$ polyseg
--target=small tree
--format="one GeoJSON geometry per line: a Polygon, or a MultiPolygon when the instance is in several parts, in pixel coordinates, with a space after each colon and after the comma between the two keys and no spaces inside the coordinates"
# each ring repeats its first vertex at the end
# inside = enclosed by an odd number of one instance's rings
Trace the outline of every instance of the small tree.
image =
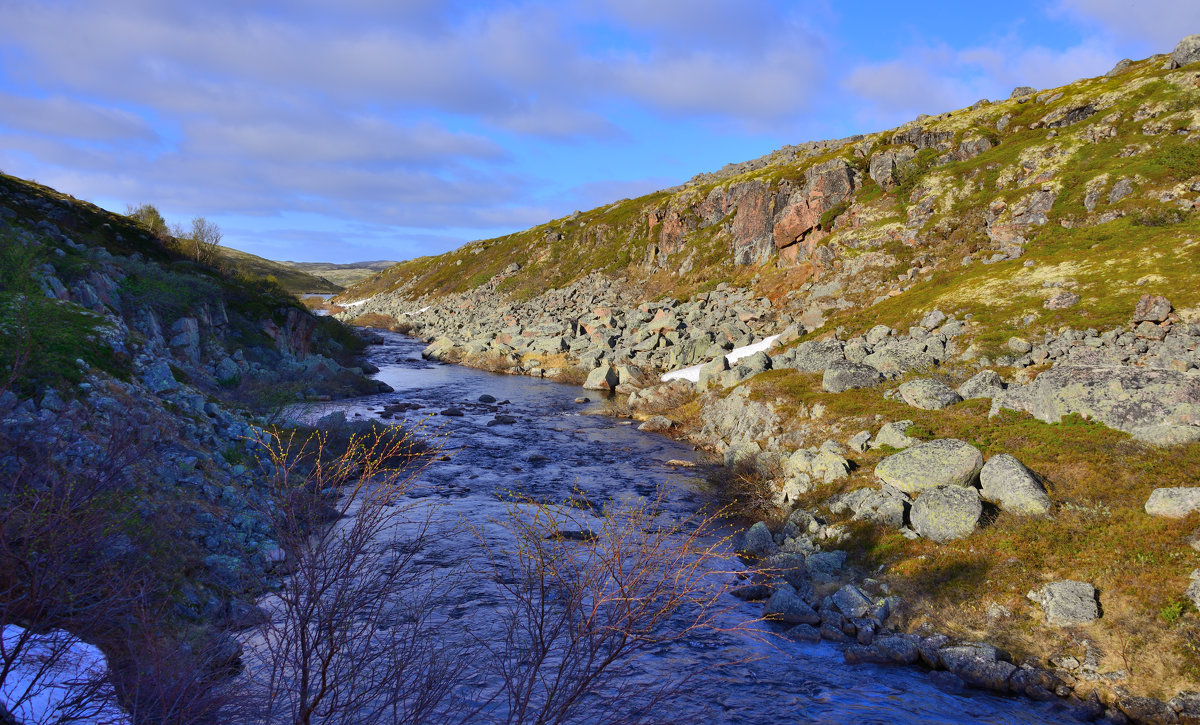
{"type": "Polygon", "coordinates": [[[219,249],[221,245],[222,233],[216,224],[208,221],[203,217],[195,217],[192,221],[191,231],[185,238],[185,250],[197,262],[211,265],[216,263],[219,258],[219,249]]]}
{"type": "Polygon", "coordinates": [[[142,226],[161,242],[167,242],[172,235],[164,218],[157,208],[151,203],[143,203],[137,206],[127,205],[126,215],[142,226]]]}

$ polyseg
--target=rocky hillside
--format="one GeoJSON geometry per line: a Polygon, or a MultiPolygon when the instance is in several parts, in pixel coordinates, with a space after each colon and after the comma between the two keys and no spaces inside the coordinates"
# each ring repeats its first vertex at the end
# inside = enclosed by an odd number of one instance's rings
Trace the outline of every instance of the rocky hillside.
{"type": "Polygon", "coordinates": [[[284,557],[262,515],[269,508],[268,471],[257,465],[255,451],[272,416],[290,402],[378,391],[381,386],[352,364],[364,341],[336,321],[311,316],[293,297],[271,282],[233,278],[175,254],[129,219],[29,182],[0,174],[0,472],[0,550],[0,620],[35,632],[60,627],[98,646],[136,691],[138,674],[174,659],[187,668],[185,653],[209,653],[199,666],[223,673],[237,660],[238,647],[224,631],[244,625],[254,596],[273,581],[271,571],[284,557]],[[152,655],[157,646],[176,652],[170,659],[152,655]]]}
{"type": "Polygon", "coordinates": [[[428,357],[565,380],[616,393],[614,410],[711,449],[726,466],[717,487],[734,491],[760,522],[745,546],[750,557],[802,556],[817,586],[788,592],[759,587],[746,596],[767,598],[766,614],[797,626],[796,636],[856,640],[848,659],[895,662],[896,639],[876,648],[874,635],[896,632],[927,667],[948,671],[947,683],[1077,700],[1080,714],[1150,722],[1189,721],[1200,702],[1171,695],[1200,687],[1200,556],[1194,543],[1200,500],[1200,106],[1200,36],[1189,36],[1170,54],[1119,63],[1107,74],[1051,89],[1017,88],[1007,100],[981,102],[875,134],[791,147],[666,190],[394,267],[338,297],[343,319],[390,325],[425,337],[428,357]],[[870,608],[843,608],[831,595],[848,587],[875,604],[893,593],[888,616],[864,615],[870,608]]]}

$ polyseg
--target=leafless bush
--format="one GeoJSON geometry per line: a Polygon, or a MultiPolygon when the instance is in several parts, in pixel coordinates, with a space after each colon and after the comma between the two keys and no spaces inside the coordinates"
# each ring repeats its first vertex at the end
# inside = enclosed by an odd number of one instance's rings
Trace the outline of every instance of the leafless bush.
{"type": "Polygon", "coordinates": [[[273,723],[402,723],[445,722],[446,695],[468,660],[460,656],[453,639],[439,636],[437,614],[444,585],[416,562],[429,543],[430,509],[406,498],[415,478],[436,453],[401,430],[377,428],[350,438],[343,453],[327,454],[328,439],[320,432],[308,437],[286,436],[260,441],[269,458],[275,505],[267,513],[293,572],[286,586],[262,602],[269,616],[248,643],[248,677],[260,711],[255,720],[273,723]]]}
{"type": "Polygon", "coordinates": [[[728,589],[726,542],[711,535],[718,516],[664,521],[661,496],[655,500],[633,502],[608,510],[596,520],[573,508],[516,502],[509,506],[506,518],[498,523],[512,544],[499,547],[483,539],[503,595],[499,610],[504,634],[496,640],[479,640],[499,678],[484,710],[484,720],[509,723],[567,723],[602,719],[609,723],[662,721],[655,706],[680,694],[688,675],[679,672],[651,687],[627,677],[630,662],[654,647],[718,627],[727,611],[722,598],[728,589]]]}

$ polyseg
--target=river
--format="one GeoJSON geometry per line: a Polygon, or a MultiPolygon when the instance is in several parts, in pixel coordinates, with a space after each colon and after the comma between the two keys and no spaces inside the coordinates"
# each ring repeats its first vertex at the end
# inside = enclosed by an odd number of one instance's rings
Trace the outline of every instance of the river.
{"type": "MultiPolygon", "coordinates": [[[[385,343],[369,349],[369,359],[381,369],[376,377],[393,387],[396,392],[327,404],[325,410],[340,409],[351,419],[377,416],[384,404],[403,402],[421,405],[390,420],[423,420],[428,431],[444,434],[449,459],[435,463],[422,474],[423,491],[440,499],[450,514],[479,520],[501,510],[498,497],[507,490],[541,501],[564,501],[578,488],[598,504],[628,496],[653,496],[659,485],[671,479],[678,484],[668,508],[681,516],[696,510],[707,499],[697,482],[665,463],[671,459],[695,460],[698,455],[691,447],[663,436],[640,432],[622,420],[595,414],[603,405],[593,393],[574,386],[525,377],[496,374],[421,359],[422,342],[384,331],[385,343]],[[494,416],[493,407],[477,402],[482,394],[504,401],[497,409],[516,418],[515,424],[487,426],[494,416]],[[429,416],[449,407],[462,409],[462,417],[429,416]],[[575,404],[578,396],[588,396],[596,402],[575,404]]],[[[695,674],[683,696],[667,709],[661,722],[698,723],[1055,723],[1071,719],[1061,706],[970,691],[941,691],[920,669],[844,664],[839,646],[826,643],[810,645],[777,638],[771,645],[739,632],[707,632],[642,658],[635,669],[650,679],[658,672],[690,668],[695,674]]],[[[735,614],[749,620],[761,614],[761,604],[746,603],[735,614]]],[[[468,556],[474,542],[468,533],[450,558],[468,556]]]]}

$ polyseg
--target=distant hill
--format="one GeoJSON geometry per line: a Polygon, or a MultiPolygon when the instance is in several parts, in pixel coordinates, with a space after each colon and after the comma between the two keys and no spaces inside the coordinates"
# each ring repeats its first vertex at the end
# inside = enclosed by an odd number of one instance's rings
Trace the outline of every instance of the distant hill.
{"type": "Polygon", "coordinates": [[[348,287],[364,279],[380,272],[398,263],[397,262],[382,260],[339,264],[318,262],[314,263],[283,261],[276,263],[284,266],[326,279],[343,287],[348,287]]]}
{"type": "Polygon", "coordinates": [[[341,291],[344,287],[326,278],[289,263],[276,262],[245,252],[227,247],[222,247],[220,251],[222,262],[239,272],[261,277],[273,276],[282,287],[293,294],[316,293],[336,293],[341,291]]]}

